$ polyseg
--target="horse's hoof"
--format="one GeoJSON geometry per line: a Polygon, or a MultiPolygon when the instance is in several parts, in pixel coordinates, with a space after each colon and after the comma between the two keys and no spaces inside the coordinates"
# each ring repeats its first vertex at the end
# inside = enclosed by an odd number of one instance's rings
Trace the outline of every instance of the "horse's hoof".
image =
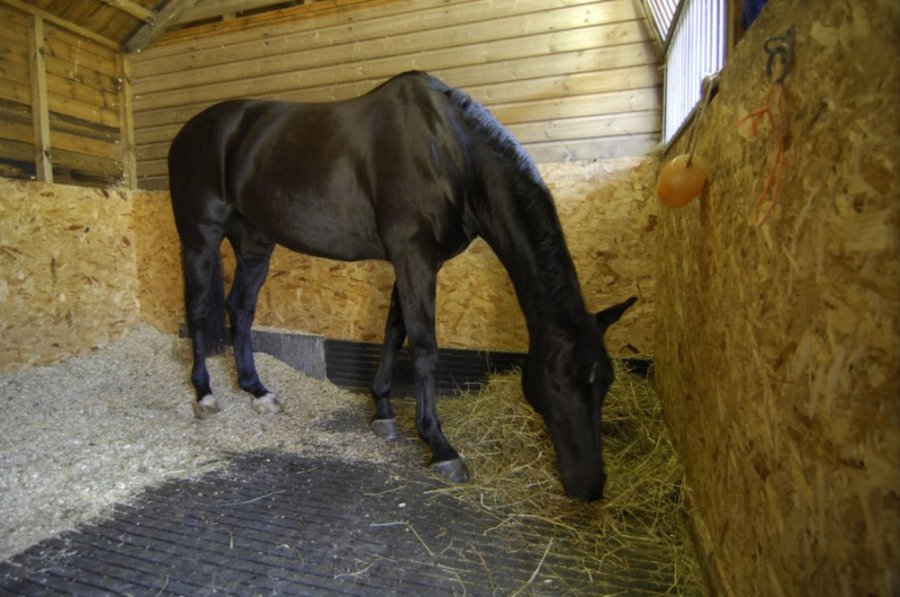
{"type": "Polygon", "coordinates": [[[276,414],[283,411],[283,407],[273,393],[266,393],[265,395],[253,398],[252,402],[252,406],[255,411],[260,414],[276,414]]]}
{"type": "Polygon", "coordinates": [[[433,462],[428,466],[433,472],[453,483],[462,483],[468,481],[470,477],[468,468],[461,456],[456,458],[449,460],[437,462],[433,462]]]}
{"type": "Polygon", "coordinates": [[[192,405],[194,413],[196,418],[202,420],[221,411],[221,409],[217,400],[212,394],[208,394],[198,401],[194,401],[192,405]]]}
{"type": "Polygon", "coordinates": [[[379,437],[389,441],[396,441],[402,439],[402,434],[395,418],[391,418],[387,419],[374,419],[370,425],[374,433],[379,437]]]}

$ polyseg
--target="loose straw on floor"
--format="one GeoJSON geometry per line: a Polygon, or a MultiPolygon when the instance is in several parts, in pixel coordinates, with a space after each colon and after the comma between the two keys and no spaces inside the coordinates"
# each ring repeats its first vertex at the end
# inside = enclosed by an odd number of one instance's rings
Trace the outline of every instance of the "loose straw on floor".
{"type": "MultiPolygon", "coordinates": [[[[450,495],[497,518],[491,533],[505,533],[530,545],[537,554],[545,550],[549,540],[575,560],[588,577],[609,565],[628,565],[628,558],[639,552],[662,562],[678,560],[666,573],[660,566],[661,582],[695,588],[699,572],[682,530],[684,524],[683,473],[662,418],[662,410],[652,382],[617,367],[616,378],[604,404],[604,456],[608,478],[604,501],[589,503],[571,499],[564,493],[557,470],[554,451],[542,420],[522,397],[521,376],[518,372],[495,375],[478,393],[467,393],[457,399],[441,399],[439,410],[445,432],[467,460],[474,477],[468,483],[444,486],[428,492],[434,495],[450,495]]],[[[398,405],[398,420],[411,419],[413,405],[409,401],[398,405]]]]}

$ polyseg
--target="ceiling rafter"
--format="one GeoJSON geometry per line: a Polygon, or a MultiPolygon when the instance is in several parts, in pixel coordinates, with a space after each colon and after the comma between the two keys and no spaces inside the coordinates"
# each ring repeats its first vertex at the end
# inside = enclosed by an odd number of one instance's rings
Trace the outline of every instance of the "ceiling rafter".
{"type": "Polygon", "coordinates": [[[149,46],[152,42],[166,31],[170,26],[176,22],[178,18],[183,12],[196,4],[197,0],[170,0],[162,10],[158,12],[153,23],[149,23],[140,28],[132,37],[125,42],[126,49],[130,52],[139,52],[149,46]]]}
{"type": "Polygon", "coordinates": [[[70,31],[104,46],[118,51],[139,52],[151,45],[158,37],[171,30],[219,20],[227,20],[242,16],[324,1],[338,4],[344,0],[78,0],[74,3],[43,0],[0,0],[0,4],[5,4],[25,13],[41,18],[47,23],[70,31]]]}
{"type": "Polygon", "coordinates": [[[106,47],[117,50],[122,50],[121,44],[78,25],[48,12],[35,6],[23,2],[19,0],[0,0],[2,2],[19,10],[42,18],[46,21],[62,28],[69,30],[106,47]]]}
{"type": "Polygon", "coordinates": [[[231,14],[264,9],[272,7],[281,8],[291,4],[305,4],[302,0],[291,3],[284,0],[218,0],[214,2],[200,2],[195,6],[183,12],[176,23],[181,24],[210,19],[223,18],[231,14]]]}
{"type": "Polygon", "coordinates": [[[127,13],[136,18],[147,23],[152,23],[155,19],[155,12],[144,7],[130,0],[101,0],[105,3],[115,8],[127,13]]]}

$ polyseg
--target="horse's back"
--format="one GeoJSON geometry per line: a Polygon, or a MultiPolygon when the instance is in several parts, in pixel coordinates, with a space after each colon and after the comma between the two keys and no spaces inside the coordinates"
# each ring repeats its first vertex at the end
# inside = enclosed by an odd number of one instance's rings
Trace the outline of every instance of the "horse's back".
{"type": "Polygon", "coordinates": [[[169,154],[170,182],[173,203],[214,202],[226,210],[235,210],[267,237],[296,251],[341,259],[387,258],[391,244],[399,244],[409,228],[428,222],[442,257],[457,251],[474,236],[463,229],[465,158],[453,125],[443,83],[421,73],[405,73],[386,82],[368,94],[352,100],[331,103],[305,104],[259,100],[233,100],[212,106],[189,120],[173,141],[169,154]]]}

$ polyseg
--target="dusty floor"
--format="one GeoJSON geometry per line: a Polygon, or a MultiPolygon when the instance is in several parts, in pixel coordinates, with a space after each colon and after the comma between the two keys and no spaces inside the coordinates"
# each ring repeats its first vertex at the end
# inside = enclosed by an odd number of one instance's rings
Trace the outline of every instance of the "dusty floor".
{"type": "Polygon", "coordinates": [[[94,353],[51,367],[36,367],[17,374],[0,376],[0,446],[0,561],[49,536],[110,513],[113,504],[126,501],[144,488],[168,479],[195,477],[223,464],[225,453],[255,449],[285,450],[310,455],[337,455],[368,463],[397,458],[422,458],[422,451],[414,441],[387,445],[361,425],[359,433],[331,433],[324,423],[342,411],[352,411],[364,420],[371,409],[366,397],[341,390],[330,383],[309,378],[272,357],[257,353],[257,363],[269,388],[277,394],[285,406],[285,413],[274,418],[254,414],[246,394],[237,389],[231,357],[227,355],[208,360],[215,391],[225,412],[206,421],[196,421],[191,410],[192,390],[188,381],[189,343],[140,325],[116,343],[94,353]]]}
{"type": "MultiPolygon", "coordinates": [[[[410,463],[423,464],[427,455],[421,441],[387,443],[373,434],[366,424],[373,411],[369,396],[347,392],[326,381],[313,380],[273,357],[257,352],[257,364],[266,385],[279,397],[286,411],[278,416],[260,416],[251,409],[249,397],[237,388],[231,355],[208,359],[214,389],[224,411],[204,421],[195,420],[192,410],[193,391],[189,383],[190,343],[141,325],[110,346],[59,365],[0,376],[0,446],[0,563],[61,532],[89,523],[114,524],[115,505],[131,504],[167,482],[203,483],[211,471],[226,471],[237,455],[270,451],[293,458],[330,461],[349,466],[378,465],[392,479],[400,473],[406,486],[410,463]]],[[[546,443],[542,424],[523,403],[527,420],[519,410],[519,380],[513,376],[495,383],[513,384],[501,410],[511,420],[515,437],[503,436],[504,444],[528,443],[521,464],[514,457],[496,477],[487,473],[487,461],[476,458],[476,450],[496,450],[498,437],[483,438],[485,422],[473,414],[467,425],[451,416],[456,411],[471,413],[477,404],[489,404],[504,393],[487,395],[487,401],[473,402],[473,397],[445,405],[447,435],[459,435],[461,451],[475,464],[475,482],[451,487],[432,477],[418,481],[431,487],[403,499],[411,504],[424,496],[427,500],[460,499],[452,508],[469,509],[475,521],[487,516],[492,533],[501,528],[510,538],[525,539],[534,561],[560,557],[589,580],[586,586],[595,588],[599,573],[619,579],[635,574],[664,593],[699,594],[697,567],[679,531],[679,515],[645,537],[647,515],[654,520],[670,510],[678,514],[679,470],[673,451],[653,455],[666,471],[658,480],[641,468],[656,448],[613,466],[607,457],[610,496],[602,503],[574,504],[561,493],[549,445],[534,455],[535,446],[546,443]],[[514,482],[513,504],[501,506],[492,484],[514,482]],[[583,538],[581,523],[620,520],[625,524],[589,526],[591,537],[583,538]],[[526,498],[532,492],[554,499],[533,507],[526,498]],[[539,521],[552,536],[531,537],[539,521]],[[661,499],[634,499],[634,494],[654,496],[661,499]],[[643,530],[633,534],[635,521],[643,530]]],[[[607,406],[608,438],[615,441],[625,428],[659,448],[663,424],[656,413],[640,413],[637,405],[624,401],[625,426],[607,406]]],[[[397,403],[401,427],[413,438],[411,401],[397,403]]],[[[627,440],[614,450],[622,455],[648,442],[627,440]]],[[[637,395],[626,378],[616,383],[622,397],[637,395]]],[[[524,585],[530,586],[536,575],[528,568],[524,585]]],[[[20,557],[12,576],[24,574],[20,557]]],[[[44,568],[43,559],[34,568],[38,576],[44,568]]],[[[68,555],[65,549],[50,559],[68,555]]]]}

